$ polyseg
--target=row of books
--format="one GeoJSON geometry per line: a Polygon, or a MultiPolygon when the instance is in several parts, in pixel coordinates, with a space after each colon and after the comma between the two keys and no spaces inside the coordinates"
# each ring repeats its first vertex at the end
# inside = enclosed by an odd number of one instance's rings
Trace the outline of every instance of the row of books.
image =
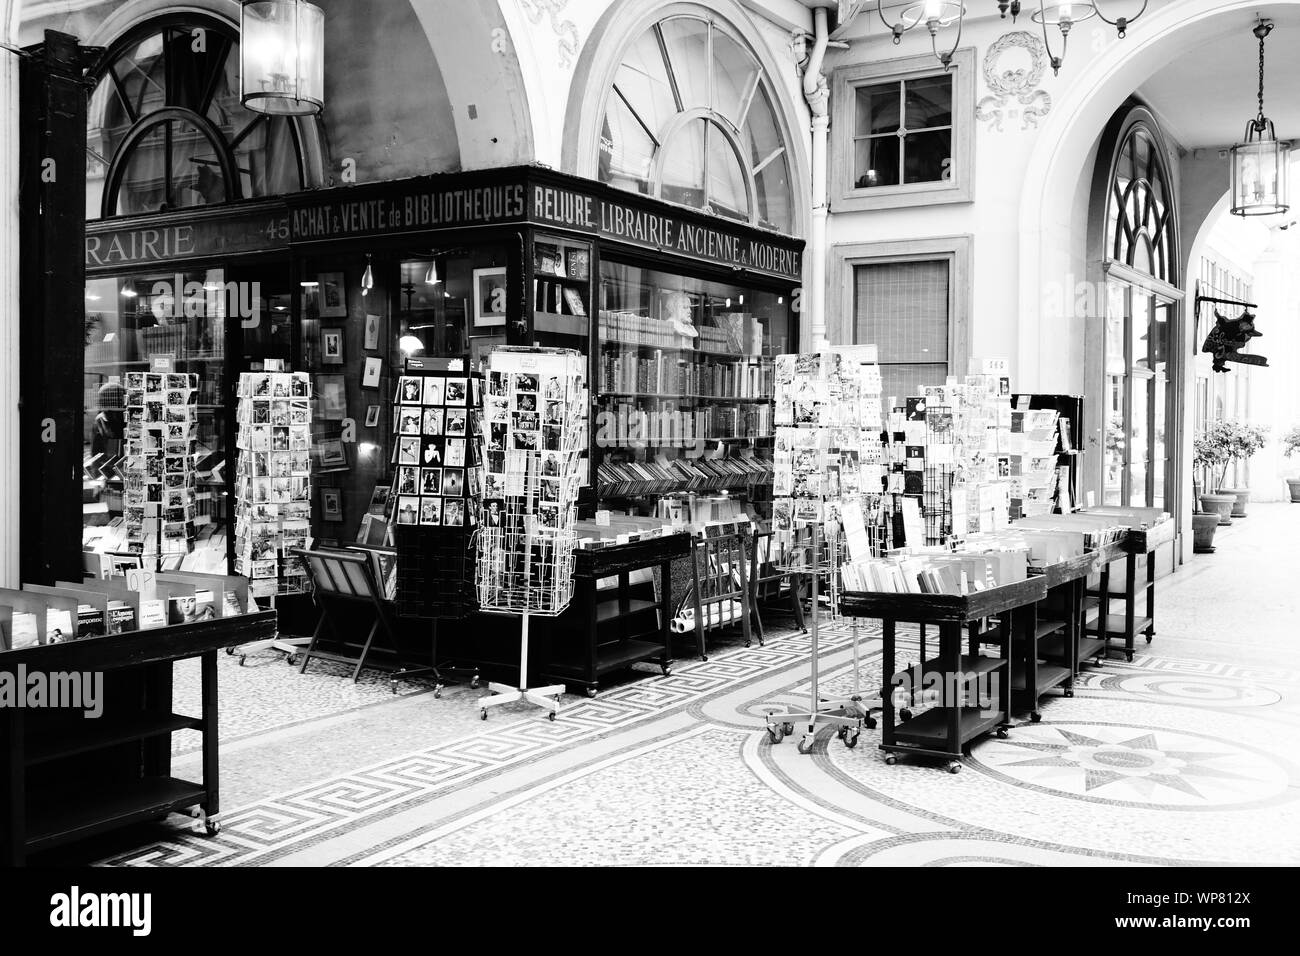
{"type": "Polygon", "coordinates": [[[597,406],[597,441],[608,447],[654,447],[689,448],[701,441],[763,438],[772,436],[772,407],[766,404],[714,405],[693,409],[684,409],[674,400],[635,404],[627,400],[606,397],[597,406]]]}
{"type": "Polygon", "coordinates": [[[965,552],[914,553],[903,556],[848,562],[841,566],[841,580],[845,590],[892,593],[941,594],[964,595],[1025,580],[1028,574],[1028,550],[1008,548],[979,553],[965,552]]]}
{"type": "Polygon", "coordinates": [[[770,484],[772,477],[772,464],[770,460],[751,457],[704,458],[651,461],[631,461],[617,462],[605,459],[596,470],[600,495],[613,497],[662,494],[680,491],[718,490],[770,484]]]}
{"type": "Polygon", "coordinates": [[[127,570],[125,574],[80,582],[60,582],[55,586],[26,585],[20,590],[0,589],[0,650],[9,651],[234,616],[260,611],[245,580],[234,576],[156,572],[137,568],[127,570]]]}
{"type": "Polygon", "coordinates": [[[633,345],[702,352],[743,354],[758,357],[762,352],[762,326],[758,319],[745,313],[730,313],[720,317],[721,326],[697,326],[668,319],[658,319],[623,311],[601,310],[599,314],[598,331],[602,341],[633,345]]]}
{"type": "Polygon", "coordinates": [[[678,354],[657,349],[653,354],[645,355],[634,349],[607,349],[602,352],[600,368],[600,390],[606,392],[637,393],[661,396],[747,398],[766,400],[772,396],[775,383],[774,367],[769,363],[754,363],[747,360],[697,362],[681,358],[678,354]]]}

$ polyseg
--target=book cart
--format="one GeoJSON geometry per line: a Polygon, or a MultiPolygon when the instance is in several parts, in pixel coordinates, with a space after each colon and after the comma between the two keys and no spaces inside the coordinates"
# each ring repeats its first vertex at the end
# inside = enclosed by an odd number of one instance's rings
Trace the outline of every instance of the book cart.
{"type": "Polygon", "coordinates": [[[883,623],[882,722],[880,749],[886,752],[885,762],[895,764],[900,754],[946,759],[949,772],[958,773],[974,739],[991,732],[1005,738],[1011,711],[1011,684],[1008,673],[1011,656],[1011,633],[1022,617],[1034,621],[1035,605],[1047,596],[1047,584],[1041,575],[1026,580],[965,595],[864,592],[843,592],[839,609],[845,616],[881,619],[883,623]],[[994,708],[963,706],[953,700],[946,700],[899,723],[896,719],[894,696],[899,685],[922,686],[930,675],[938,676],[945,693],[954,688],[965,702],[973,683],[997,675],[998,698],[994,708]],[[938,628],[939,648],[937,657],[920,660],[899,671],[896,654],[896,625],[901,622],[938,628]],[[999,657],[979,653],[981,644],[997,644],[999,657]],[[980,622],[997,617],[996,631],[980,631],[980,622]],[[963,634],[969,630],[969,644],[963,654],[963,634]]]}
{"type": "Polygon", "coordinates": [[[1097,608],[1099,614],[1086,629],[1086,634],[1096,636],[1108,654],[1114,642],[1122,642],[1122,650],[1130,663],[1134,657],[1136,636],[1142,633],[1149,644],[1155,635],[1155,557],[1159,548],[1175,539],[1175,523],[1158,509],[1109,507],[1085,508],[1082,513],[1113,517],[1117,523],[1128,525],[1128,531],[1121,543],[1124,562],[1124,589],[1122,595],[1112,595],[1110,589],[1111,560],[1102,566],[1096,590],[1089,589],[1087,593],[1094,602],[1088,609],[1097,608]],[[1110,603],[1115,596],[1124,602],[1123,613],[1110,613],[1110,603]],[[1145,556],[1144,580],[1139,593],[1138,558],[1145,556]],[[1143,612],[1139,612],[1139,601],[1143,606],[1143,612]]]}
{"type": "Polygon", "coordinates": [[[102,716],[88,721],[80,710],[0,708],[6,785],[3,792],[0,848],[8,865],[22,865],[29,855],[131,824],[162,818],[168,813],[191,811],[210,836],[219,831],[218,703],[217,650],[266,639],[275,634],[276,613],[265,611],[55,644],[28,647],[0,654],[0,671],[12,679],[23,672],[103,672],[102,716]],[[173,663],[195,657],[201,659],[201,709],[197,718],[172,712],[173,663]],[[202,771],[200,783],[178,778],[171,773],[171,733],[194,729],[201,734],[202,771]]]}
{"type": "Polygon", "coordinates": [[[1029,571],[1040,579],[1047,589],[1045,600],[1017,620],[1018,627],[1012,634],[1012,654],[1010,670],[1012,706],[1014,713],[1029,712],[1032,722],[1042,720],[1038,705],[1041,697],[1054,688],[1061,687],[1065,697],[1072,697],[1074,683],[1079,671],[1082,652],[1095,657],[1102,648],[1081,648],[1084,624],[1084,592],[1088,577],[1101,567],[1102,551],[1090,551],[1070,559],[1029,571]]]}

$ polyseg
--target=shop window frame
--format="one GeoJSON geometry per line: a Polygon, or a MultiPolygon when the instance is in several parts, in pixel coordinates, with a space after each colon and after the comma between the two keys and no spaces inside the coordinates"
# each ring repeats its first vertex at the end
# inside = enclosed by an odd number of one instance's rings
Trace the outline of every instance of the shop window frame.
{"type": "Polygon", "coordinates": [[[830,156],[831,199],[837,212],[862,211],[928,205],[973,202],[975,197],[975,134],[976,52],[974,47],[962,47],[954,54],[952,66],[947,74],[929,54],[841,66],[833,71],[831,80],[833,105],[830,156]],[[859,88],[889,83],[899,83],[946,75],[952,77],[952,117],[951,180],[859,188],[855,186],[856,94],[859,88]]]}

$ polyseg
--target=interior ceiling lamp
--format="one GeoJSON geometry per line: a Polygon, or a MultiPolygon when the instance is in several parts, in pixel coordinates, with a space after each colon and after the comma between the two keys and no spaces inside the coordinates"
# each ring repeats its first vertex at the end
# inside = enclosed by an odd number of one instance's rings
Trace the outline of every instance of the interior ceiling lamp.
{"type": "Polygon", "coordinates": [[[241,102],[249,109],[260,113],[283,115],[309,115],[319,113],[323,105],[324,63],[324,17],[320,8],[301,0],[244,0],[241,6],[240,70],[241,102]]]}
{"type": "Polygon", "coordinates": [[[1001,18],[1005,19],[1009,12],[1014,23],[1021,11],[1021,0],[998,0],[998,7],[1001,18]]]}
{"type": "Polygon", "coordinates": [[[1290,144],[1277,141],[1273,122],[1264,115],[1265,41],[1273,28],[1272,21],[1260,19],[1252,31],[1259,41],[1259,60],[1258,115],[1247,122],[1244,141],[1231,149],[1231,179],[1232,213],[1243,217],[1281,214],[1288,211],[1287,190],[1287,170],[1290,144]]]}
{"type": "Polygon", "coordinates": [[[1098,9],[1090,2],[1064,2],[1049,6],[1039,0],[1039,9],[1031,18],[1042,26],[1044,42],[1047,50],[1054,75],[1058,75],[1067,51],[1069,35],[1075,25],[1096,15],[1098,9]],[[1062,38],[1061,51],[1059,56],[1052,53],[1051,44],[1048,33],[1048,26],[1056,26],[1059,30],[1062,38]]]}
{"type": "Polygon", "coordinates": [[[374,286],[374,280],[373,271],[371,263],[371,255],[367,253],[366,257],[367,263],[360,283],[362,296],[365,297],[374,286]]]}
{"type": "Polygon", "coordinates": [[[877,0],[878,14],[882,22],[892,32],[894,44],[900,44],[903,34],[924,23],[930,35],[934,54],[947,70],[960,43],[965,12],[965,4],[949,0],[927,0],[909,5],[902,10],[898,23],[891,23],[886,17],[883,10],[883,0],[877,0]],[[953,24],[957,24],[956,36],[951,48],[942,53],[938,47],[938,31],[953,24]]]}
{"type": "Polygon", "coordinates": [[[425,277],[425,284],[434,285],[438,284],[440,280],[437,271],[436,264],[436,260],[431,260],[430,266],[425,277]]]}
{"type": "MultiPolygon", "coordinates": [[[[1094,0],[1093,6],[1100,19],[1116,28],[1118,36],[1121,40],[1126,37],[1128,27],[1141,16],[1145,13],[1150,0],[1142,0],[1140,9],[1130,16],[1119,16],[1114,19],[1108,18],[1100,0],[1094,0]]],[[[1128,0],[1130,4],[1135,0],[1128,0]]]]}

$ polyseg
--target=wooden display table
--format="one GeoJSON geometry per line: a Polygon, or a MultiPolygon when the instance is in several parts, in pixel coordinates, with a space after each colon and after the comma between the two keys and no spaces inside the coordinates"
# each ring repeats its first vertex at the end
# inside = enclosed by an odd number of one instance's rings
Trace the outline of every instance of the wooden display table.
{"type": "Polygon", "coordinates": [[[1082,632],[1085,624],[1083,604],[1087,578],[1101,567],[1102,552],[1091,551],[1070,559],[1029,572],[1045,584],[1049,599],[1055,599],[1059,616],[1044,617],[1046,601],[1035,606],[1032,613],[1019,616],[1017,629],[1013,632],[1011,670],[1012,705],[1015,712],[1029,712],[1033,721],[1041,720],[1038,703],[1043,694],[1056,687],[1063,687],[1065,696],[1073,697],[1073,683],[1079,671],[1081,650],[1095,655],[1105,649],[1101,641],[1094,642],[1098,647],[1081,648],[1082,632]]]}
{"type": "Polygon", "coordinates": [[[133,632],[0,653],[0,675],[103,672],[102,716],[91,720],[80,710],[0,708],[0,729],[3,733],[6,786],[1,801],[0,847],[8,865],[22,865],[29,854],[174,812],[197,808],[210,836],[218,830],[217,650],[273,637],[277,628],[274,610],[198,623],[133,632]],[[180,715],[172,711],[172,663],[192,657],[201,657],[201,709],[199,717],[180,715]],[[187,728],[202,734],[202,783],[194,783],[171,776],[171,733],[187,728]]]}
{"type": "MultiPolygon", "coordinates": [[[[1143,634],[1148,644],[1154,638],[1155,590],[1155,553],[1163,545],[1173,541],[1175,534],[1174,521],[1167,519],[1149,524],[1145,527],[1130,527],[1112,560],[1118,560],[1122,554],[1125,564],[1124,609],[1122,614],[1110,613],[1110,559],[1103,565],[1098,589],[1087,593],[1099,602],[1099,613],[1094,623],[1086,628],[1086,634],[1095,635],[1108,653],[1113,642],[1121,642],[1127,660],[1131,662],[1134,656],[1136,635],[1143,634]],[[1139,594],[1137,580],[1137,560],[1145,554],[1145,582],[1139,594]],[[1144,613],[1138,613],[1139,599],[1144,596],[1144,613]]],[[[1103,508],[1087,509],[1087,513],[1114,515],[1118,523],[1145,517],[1145,509],[1103,508]]]]}
{"type": "Polygon", "coordinates": [[[669,625],[672,614],[671,563],[690,553],[691,534],[683,532],[596,549],[578,549],[574,551],[575,587],[572,606],[555,621],[550,659],[542,671],[549,678],[582,685],[589,697],[595,697],[601,678],[642,661],[657,662],[666,676],[670,671],[671,657],[669,625]],[[659,567],[661,582],[659,599],[633,597],[629,577],[631,571],[659,567]],[[602,578],[618,577],[617,589],[598,590],[597,585],[602,578]]]}
{"type": "Polygon", "coordinates": [[[947,759],[949,772],[957,773],[972,741],[990,731],[1004,737],[1009,722],[1011,686],[1008,669],[1011,652],[1010,636],[1021,615],[1033,615],[1034,606],[1046,596],[1048,586],[1041,575],[1023,581],[966,595],[846,592],[841,595],[840,611],[844,616],[878,618],[883,622],[882,750],[887,753],[886,763],[896,763],[898,753],[947,759]],[[995,709],[959,705],[959,701],[944,699],[939,704],[897,725],[895,721],[894,692],[899,683],[921,686],[926,680],[940,680],[946,698],[953,685],[965,696],[975,681],[991,680],[996,676],[998,698],[995,709]],[[896,671],[895,625],[898,621],[938,626],[940,636],[938,657],[922,660],[903,671],[896,671]],[[995,642],[972,630],[967,654],[962,653],[963,629],[995,615],[999,617],[995,642]],[[980,643],[997,643],[1000,656],[993,657],[979,653],[980,643]]]}

